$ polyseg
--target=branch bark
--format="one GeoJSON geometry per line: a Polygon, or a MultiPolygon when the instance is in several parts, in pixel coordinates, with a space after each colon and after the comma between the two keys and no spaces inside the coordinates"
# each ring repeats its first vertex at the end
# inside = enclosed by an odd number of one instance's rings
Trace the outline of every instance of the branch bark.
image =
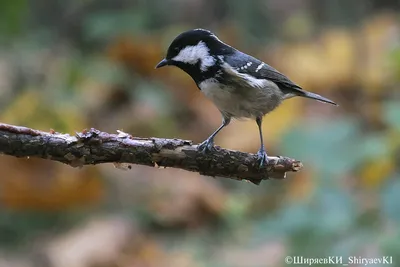
{"type": "Polygon", "coordinates": [[[302,163],[293,159],[285,157],[269,157],[269,162],[267,166],[260,168],[255,155],[246,153],[219,148],[214,152],[206,155],[197,151],[197,145],[193,145],[191,141],[178,139],[146,138],[133,137],[126,133],[120,131],[116,134],[111,134],[92,129],[77,133],[73,136],[52,131],[45,132],[23,127],[0,123],[0,154],[4,154],[17,157],[35,157],[57,161],[67,164],[73,167],[80,167],[84,165],[106,163],[113,163],[117,166],[124,164],[137,164],[158,167],[174,167],[214,177],[222,177],[240,180],[245,179],[257,184],[269,178],[282,179],[286,177],[286,172],[298,172],[302,167],[302,163]]]}

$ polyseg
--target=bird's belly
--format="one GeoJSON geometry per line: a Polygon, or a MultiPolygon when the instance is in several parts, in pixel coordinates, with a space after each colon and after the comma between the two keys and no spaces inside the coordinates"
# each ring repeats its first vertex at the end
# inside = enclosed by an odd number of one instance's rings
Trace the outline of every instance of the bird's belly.
{"type": "Polygon", "coordinates": [[[214,80],[215,81],[209,81],[207,80],[199,84],[199,87],[204,94],[214,103],[224,116],[239,118],[254,118],[262,116],[268,113],[277,107],[281,103],[282,99],[280,95],[281,93],[278,87],[272,89],[268,87],[263,88],[249,87],[237,87],[222,85],[214,80]]]}

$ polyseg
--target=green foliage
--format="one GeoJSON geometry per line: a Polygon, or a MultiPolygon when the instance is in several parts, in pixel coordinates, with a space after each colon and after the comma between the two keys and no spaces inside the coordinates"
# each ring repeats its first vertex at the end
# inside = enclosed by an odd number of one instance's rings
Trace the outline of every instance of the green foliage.
{"type": "Polygon", "coordinates": [[[398,174],[391,179],[387,181],[386,185],[382,188],[381,200],[382,210],[381,208],[382,215],[397,224],[400,224],[400,208],[397,204],[400,198],[399,194],[398,193],[400,189],[400,181],[398,181],[397,177],[399,177],[398,174]]]}
{"type": "Polygon", "coordinates": [[[393,101],[391,102],[387,102],[384,106],[384,111],[383,113],[385,121],[390,125],[393,129],[400,130],[400,119],[399,121],[400,115],[400,108],[398,104],[398,102],[393,101]]]}
{"type": "Polygon", "coordinates": [[[14,36],[21,33],[24,29],[25,24],[27,20],[28,10],[28,0],[17,0],[13,1],[0,1],[0,41],[5,41],[10,37],[14,36]]]}
{"type": "Polygon", "coordinates": [[[321,166],[321,179],[327,178],[331,175],[340,175],[348,171],[359,163],[365,157],[365,153],[369,152],[359,153],[365,150],[365,141],[361,139],[362,137],[357,121],[354,119],[347,119],[344,118],[333,121],[319,121],[315,123],[310,123],[308,128],[299,125],[289,131],[282,139],[282,153],[292,155],[296,158],[300,158],[304,161],[312,162],[316,166],[321,166]]]}
{"type": "Polygon", "coordinates": [[[150,17],[139,9],[128,9],[130,10],[116,11],[109,11],[99,12],[92,14],[85,19],[83,27],[84,35],[89,40],[105,41],[120,36],[129,35],[133,35],[141,32],[147,25],[149,23],[150,17]]]}
{"type": "Polygon", "coordinates": [[[4,248],[11,249],[26,248],[33,239],[40,235],[45,235],[54,234],[58,232],[67,230],[84,219],[85,212],[70,211],[68,212],[64,211],[60,212],[24,212],[5,210],[3,208],[0,218],[0,236],[1,234],[0,245],[4,248]]]}

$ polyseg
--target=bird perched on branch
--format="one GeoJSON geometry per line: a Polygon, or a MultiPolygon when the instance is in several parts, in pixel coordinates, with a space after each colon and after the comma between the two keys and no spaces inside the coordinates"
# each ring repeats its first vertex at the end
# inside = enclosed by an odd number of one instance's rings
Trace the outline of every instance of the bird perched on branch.
{"type": "Polygon", "coordinates": [[[260,149],[257,154],[261,167],[268,163],[268,158],[264,145],[261,127],[263,116],[276,108],[285,100],[297,96],[308,98],[335,105],[338,105],[330,100],[317,94],[305,91],[280,72],[267,64],[230,46],[222,41],[210,31],[202,29],[194,29],[182,33],[173,40],[168,49],[166,57],[157,64],[156,69],[168,65],[178,67],[190,75],[199,88],[216,106],[222,114],[222,125],[199,145],[198,149],[206,153],[214,149],[214,138],[220,130],[229,124],[232,118],[254,118],[258,126],[261,143],[260,149]]]}

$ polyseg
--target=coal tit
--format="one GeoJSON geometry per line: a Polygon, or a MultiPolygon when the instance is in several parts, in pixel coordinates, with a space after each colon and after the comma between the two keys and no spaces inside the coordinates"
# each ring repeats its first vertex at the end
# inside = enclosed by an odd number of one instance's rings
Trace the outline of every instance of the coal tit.
{"type": "Polygon", "coordinates": [[[261,167],[269,161],[264,147],[261,124],[263,116],[278,107],[283,100],[298,96],[313,99],[330,104],[338,105],[332,101],[319,95],[305,91],[277,70],[265,63],[249,55],[243,53],[223,42],[212,32],[202,29],[194,29],[182,33],[173,40],[168,49],[165,59],[158,63],[156,68],[169,65],[178,67],[190,75],[199,88],[216,106],[222,114],[222,125],[203,142],[197,148],[205,153],[214,149],[214,138],[220,130],[229,124],[232,118],[254,118],[258,126],[261,143],[261,146],[257,154],[261,167]]]}

